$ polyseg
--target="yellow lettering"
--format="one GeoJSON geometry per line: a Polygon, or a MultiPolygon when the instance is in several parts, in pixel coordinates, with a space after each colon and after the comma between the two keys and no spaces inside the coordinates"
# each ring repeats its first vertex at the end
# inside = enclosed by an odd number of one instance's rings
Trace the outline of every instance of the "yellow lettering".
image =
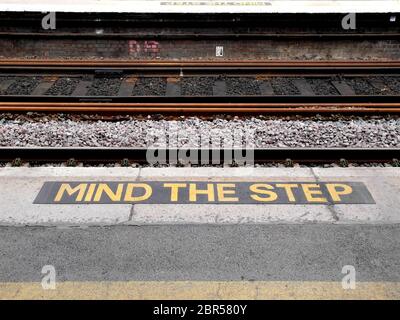
{"type": "Polygon", "coordinates": [[[276,187],[280,188],[284,188],[287,195],[289,201],[291,202],[295,202],[296,200],[292,189],[298,187],[298,184],[276,184],[276,187]]]}
{"type": "Polygon", "coordinates": [[[66,183],[61,185],[59,190],[56,196],[54,201],[56,202],[60,202],[63,197],[64,193],[66,193],[70,196],[78,192],[78,194],[75,200],[76,201],[82,201],[83,197],[87,187],[87,183],[81,184],[80,183],[77,187],[73,188],[68,183],[67,185],[66,183]]]}
{"type": "Polygon", "coordinates": [[[103,193],[106,193],[110,200],[116,202],[121,201],[123,188],[123,184],[119,183],[116,191],[114,192],[107,184],[103,183],[99,184],[99,185],[96,193],[94,199],[95,202],[99,202],[101,198],[103,193]]]}
{"type": "Polygon", "coordinates": [[[183,183],[165,183],[164,186],[166,188],[171,188],[171,202],[176,202],[178,201],[179,193],[179,188],[186,188],[187,186],[187,184],[183,183]]]}
{"type": "Polygon", "coordinates": [[[213,184],[209,183],[207,185],[207,189],[205,190],[198,190],[196,184],[192,183],[189,186],[189,200],[192,202],[196,202],[197,200],[197,195],[202,194],[207,195],[208,199],[209,202],[214,201],[215,201],[214,186],[213,184]]]}
{"type": "Polygon", "coordinates": [[[235,194],[235,190],[227,190],[224,188],[234,188],[237,186],[234,184],[217,184],[217,186],[218,200],[221,201],[231,202],[235,202],[239,201],[238,197],[228,197],[225,195],[233,195],[235,194]]]}
{"type": "Polygon", "coordinates": [[[335,201],[339,202],[341,201],[341,197],[339,196],[351,194],[353,191],[352,187],[348,185],[344,184],[340,184],[338,183],[336,184],[326,184],[327,189],[331,196],[334,202],[335,201]]]}
{"type": "Polygon", "coordinates": [[[304,184],[302,185],[303,191],[308,202],[327,202],[327,199],[324,197],[314,197],[314,195],[322,195],[322,191],[320,190],[312,190],[310,189],[320,188],[320,185],[318,184],[304,184]]]}
{"type": "Polygon", "coordinates": [[[153,191],[151,186],[147,184],[141,183],[129,183],[127,186],[126,192],[125,196],[124,201],[129,202],[135,202],[144,201],[150,198],[152,194],[153,191]],[[145,192],[144,195],[140,196],[133,196],[135,188],[143,188],[145,192]]]}
{"type": "Polygon", "coordinates": [[[85,202],[90,202],[92,199],[96,186],[96,184],[90,184],[87,192],[85,198],[85,202]]]}
{"type": "Polygon", "coordinates": [[[264,202],[270,202],[275,201],[278,197],[276,193],[272,191],[268,191],[275,188],[268,184],[254,184],[250,186],[250,191],[267,196],[268,197],[260,197],[259,195],[253,194],[251,196],[252,199],[257,201],[264,202]]]}

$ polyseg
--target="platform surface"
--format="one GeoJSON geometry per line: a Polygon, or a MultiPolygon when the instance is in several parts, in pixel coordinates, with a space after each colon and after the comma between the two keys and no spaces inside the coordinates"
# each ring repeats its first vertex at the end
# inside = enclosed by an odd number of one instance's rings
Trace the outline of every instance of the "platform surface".
{"type": "Polygon", "coordinates": [[[48,0],[3,0],[0,4],[0,11],[33,11],[40,12],[44,11],[67,12],[127,12],[150,13],[259,13],[348,13],[352,12],[359,13],[375,13],[396,12],[400,12],[400,1],[396,0],[358,0],[354,1],[346,0],[329,1],[321,0],[310,0],[306,1],[298,0],[270,0],[264,1],[260,0],[248,1],[239,0],[225,1],[203,0],[178,1],[168,0],[88,0],[82,1],[78,0],[62,1],[58,0],[54,1],[48,0]]]}
{"type": "Polygon", "coordinates": [[[0,299],[400,299],[400,168],[122,168],[15,168],[0,168],[0,299]],[[43,288],[44,267],[54,268],[56,275],[54,291],[43,288]],[[354,268],[356,285],[352,290],[342,286],[347,267],[354,268]],[[171,182],[178,190],[172,193],[171,182]],[[152,192],[145,196],[150,187],[152,192]]]}
{"type": "Polygon", "coordinates": [[[0,168],[0,225],[122,225],[193,224],[259,224],[282,223],[334,223],[339,224],[400,223],[400,170],[396,168],[141,168],[8,168],[0,168]]]}

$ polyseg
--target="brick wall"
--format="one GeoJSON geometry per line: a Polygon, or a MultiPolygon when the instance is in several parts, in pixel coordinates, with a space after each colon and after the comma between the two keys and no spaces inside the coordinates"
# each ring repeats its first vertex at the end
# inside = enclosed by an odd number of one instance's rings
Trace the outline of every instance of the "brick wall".
{"type": "Polygon", "coordinates": [[[280,39],[258,40],[243,39],[233,40],[178,40],[128,39],[113,40],[85,39],[45,39],[47,40],[23,38],[14,39],[0,38],[0,55],[4,58],[21,58],[26,57],[49,58],[115,58],[140,60],[167,59],[183,60],[216,59],[269,59],[280,60],[299,59],[303,60],[316,59],[400,59],[400,40],[348,40],[322,39],[317,41],[309,39],[280,39]],[[220,58],[215,57],[216,46],[224,46],[224,57],[220,58]]]}

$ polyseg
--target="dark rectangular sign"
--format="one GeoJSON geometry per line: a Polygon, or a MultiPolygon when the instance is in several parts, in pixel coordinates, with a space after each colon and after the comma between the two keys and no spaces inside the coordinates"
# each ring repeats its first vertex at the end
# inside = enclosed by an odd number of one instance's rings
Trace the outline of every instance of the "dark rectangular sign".
{"type": "Polygon", "coordinates": [[[225,182],[189,181],[148,181],[138,182],[132,181],[92,182],[65,182],[54,181],[45,182],[34,202],[36,204],[133,204],[137,203],[144,204],[295,204],[375,204],[374,200],[367,188],[362,182],[246,182],[225,182]]]}

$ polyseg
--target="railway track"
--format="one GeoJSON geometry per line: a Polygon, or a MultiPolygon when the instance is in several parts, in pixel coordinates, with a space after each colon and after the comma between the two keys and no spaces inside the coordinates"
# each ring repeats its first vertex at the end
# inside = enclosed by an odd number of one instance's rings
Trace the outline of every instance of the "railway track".
{"type": "Polygon", "coordinates": [[[1,60],[0,65],[0,92],[6,92],[0,95],[0,112],[83,112],[106,113],[164,113],[187,114],[210,113],[248,113],[252,114],[269,113],[400,113],[400,61],[358,62],[345,61],[341,62],[320,61],[316,62],[293,61],[287,62],[272,61],[168,62],[107,61],[21,60],[1,60]],[[186,79],[192,79],[195,87],[199,78],[211,82],[208,94],[183,93],[186,79]],[[69,94],[48,95],[47,92],[61,79],[74,79],[74,86],[69,94]],[[23,88],[25,94],[12,94],[13,80],[17,89],[20,76],[25,79],[34,78],[36,82],[29,89],[23,88]],[[319,80],[333,94],[316,92],[319,80]],[[283,92],[276,92],[277,85],[273,86],[273,81],[285,81],[281,85],[283,92]],[[250,94],[239,87],[246,86],[251,82],[254,88],[250,94]],[[107,94],[96,92],[99,81],[107,94]],[[107,93],[108,87],[117,87],[113,93],[107,93]],[[360,93],[360,86],[362,90],[371,90],[371,94],[360,93]],[[151,92],[143,94],[141,88],[143,82],[143,88],[151,92]],[[236,81],[236,87],[232,87],[231,80],[236,81]],[[151,79],[156,79],[156,85],[152,84],[151,79]],[[242,90],[241,94],[236,94],[235,90],[242,90]],[[135,87],[137,94],[131,94],[135,87]],[[289,91],[285,93],[286,87],[290,87],[289,91]],[[108,80],[116,82],[110,84],[108,80]]]}
{"type": "MultiPolygon", "coordinates": [[[[81,162],[90,164],[97,163],[119,163],[124,166],[128,166],[132,163],[148,164],[148,154],[153,154],[156,152],[160,152],[166,155],[164,164],[168,165],[172,163],[187,164],[186,154],[195,154],[202,155],[201,161],[212,164],[212,156],[215,156],[216,151],[219,155],[219,159],[224,159],[224,153],[233,154],[235,149],[176,149],[172,148],[166,149],[128,148],[87,148],[83,147],[75,148],[36,147],[32,148],[26,147],[0,147],[0,162],[11,162],[15,166],[19,166],[25,163],[65,163],[70,166],[74,166],[81,162]]],[[[296,163],[309,164],[337,163],[342,166],[346,166],[350,163],[389,163],[394,166],[400,166],[400,148],[257,148],[253,149],[243,149],[241,152],[245,151],[254,155],[254,164],[278,163],[282,163],[289,167],[296,163]]],[[[199,157],[197,162],[191,163],[193,165],[198,165],[199,157]]]]}

